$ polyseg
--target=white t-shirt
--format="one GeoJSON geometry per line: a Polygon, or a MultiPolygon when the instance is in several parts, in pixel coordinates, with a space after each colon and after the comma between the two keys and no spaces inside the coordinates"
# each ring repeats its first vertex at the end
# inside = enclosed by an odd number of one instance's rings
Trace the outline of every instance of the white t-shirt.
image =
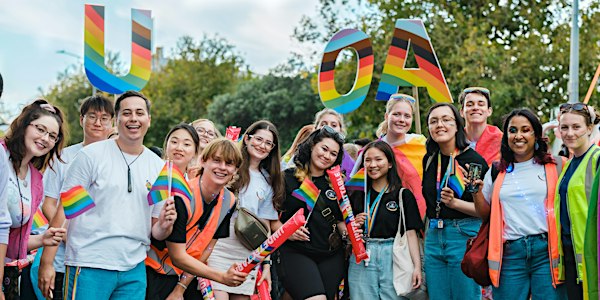
{"type": "Polygon", "coordinates": [[[150,244],[152,210],[157,207],[148,205],[147,198],[148,190],[146,186],[153,183],[164,165],[163,161],[146,147],[134,163],[137,156],[124,153],[125,158],[131,169],[132,192],[128,192],[127,166],[117,145],[115,140],[106,140],[84,147],[72,162],[66,174],[61,192],[67,191],[75,186],[80,185],[86,189],[96,206],[84,213],[68,221],[68,233],[65,255],[65,265],[124,271],[130,270],[144,260],[150,244]]]}
{"type": "MultiPolygon", "coordinates": [[[[61,158],[65,163],[55,159],[52,168],[47,168],[43,175],[44,191],[45,196],[56,199],[60,202],[60,193],[65,174],[70,164],[83,147],[83,143],[79,143],[63,149],[61,153],[61,158]]],[[[65,273],[64,256],[65,250],[65,246],[64,242],[61,242],[58,247],[53,265],[57,272],[65,273]]]]}
{"type": "Polygon", "coordinates": [[[8,245],[8,239],[9,235],[10,227],[12,223],[10,215],[8,211],[7,204],[7,190],[9,173],[11,172],[12,166],[8,158],[8,155],[0,144],[0,244],[8,245]]]}
{"type": "MultiPolygon", "coordinates": [[[[262,172],[250,170],[250,180],[248,186],[240,191],[238,197],[241,206],[249,210],[255,214],[260,218],[268,220],[278,220],[278,215],[273,205],[273,190],[267,181],[268,175],[266,172],[260,173],[262,172]]],[[[237,217],[237,211],[236,214],[233,218],[237,217]]]]}
{"type": "MultiPolygon", "coordinates": [[[[514,170],[510,173],[506,174],[501,188],[499,198],[502,206],[505,224],[503,236],[505,240],[515,240],[525,236],[538,234],[548,232],[545,204],[547,196],[547,186],[544,166],[537,164],[532,159],[525,162],[518,163],[514,163],[514,170]]],[[[484,185],[482,191],[486,201],[490,204],[493,191],[493,186],[490,169],[484,177],[484,185]]]]}

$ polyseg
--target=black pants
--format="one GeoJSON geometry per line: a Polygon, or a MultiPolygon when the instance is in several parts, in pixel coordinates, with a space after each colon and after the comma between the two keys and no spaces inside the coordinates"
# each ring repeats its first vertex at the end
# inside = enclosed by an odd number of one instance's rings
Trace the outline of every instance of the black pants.
{"type": "Polygon", "coordinates": [[[572,243],[567,243],[563,240],[564,263],[565,271],[565,286],[567,290],[568,300],[576,300],[583,299],[583,291],[581,283],[577,283],[577,265],[574,254],[574,249],[572,243]]]}
{"type": "MultiPolygon", "coordinates": [[[[146,267],[147,283],[146,300],[165,300],[173,290],[179,281],[179,277],[175,275],[166,275],[157,273],[153,268],[146,267]]],[[[203,299],[201,293],[197,288],[198,279],[193,279],[184,293],[184,299],[203,299]]]]}

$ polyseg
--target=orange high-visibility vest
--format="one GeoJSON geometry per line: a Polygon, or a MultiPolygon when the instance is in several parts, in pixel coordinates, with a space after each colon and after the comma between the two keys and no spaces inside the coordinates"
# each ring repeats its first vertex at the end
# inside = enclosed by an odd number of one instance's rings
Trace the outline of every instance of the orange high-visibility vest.
{"type": "MultiPolygon", "coordinates": [[[[501,188],[506,172],[502,171],[498,175],[493,185],[493,191],[491,203],[488,257],[488,263],[490,279],[495,287],[499,287],[500,273],[502,261],[504,238],[503,239],[504,225],[504,218],[499,196],[501,188]]],[[[551,163],[547,163],[544,167],[546,175],[547,189],[547,196],[545,205],[547,217],[548,233],[548,251],[553,284],[554,288],[559,282],[559,266],[560,258],[558,248],[558,235],[556,229],[556,219],[554,211],[554,206],[555,194],[558,177],[558,173],[555,165],[551,163]]]]}
{"type": "MultiPolygon", "coordinates": [[[[195,198],[191,202],[186,200],[183,201],[186,207],[188,218],[186,228],[186,253],[198,260],[212,239],[217,229],[235,203],[235,197],[233,193],[225,188],[221,189],[218,199],[212,201],[218,201],[213,210],[202,231],[197,224],[203,213],[203,200],[200,191],[199,180],[193,180],[188,182],[195,198]]],[[[151,246],[144,264],[154,269],[157,273],[169,275],[180,275],[184,272],[173,265],[166,246],[162,251],[152,245],[151,246]]]]}

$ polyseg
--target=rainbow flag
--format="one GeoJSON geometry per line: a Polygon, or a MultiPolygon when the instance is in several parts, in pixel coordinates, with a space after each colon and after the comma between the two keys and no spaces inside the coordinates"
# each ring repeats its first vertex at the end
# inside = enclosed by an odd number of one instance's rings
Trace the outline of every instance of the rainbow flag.
{"type": "Polygon", "coordinates": [[[457,194],[458,198],[461,198],[465,190],[465,177],[462,171],[458,166],[458,163],[454,157],[455,156],[451,156],[450,159],[449,166],[450,170],[448,178],[447,186],[449,187],[457,194]]]}
{"type": "Polygon", "coordinates": [[[293,191],[292,195],[302,201],[306,203],[309,211],[312,211],[315,205],[320,193],[320,191],[310,179],[306,178],[302,183],[299,188],[293,191]]]}
{"type": "Polygon", "coordinates": [[[362,168],[359,170],[353,175],[351,177],[345,184],[347,190],[355,190],[364,191],[366,183],[365,170],[366,169],[362,168]]]}
{"type": "Polygon", "coordinates": [[[33,217],[32,230],[35,230],[44,226],[49,223],[48,222],[48,221],[41,210],[39,207],[33,217]]]}
{"type": "Polygon", "coordinates": [[[149,192],[147,198],[149,205],[153,205],[168,198],[169,171],[169,166],[171,169],[171,194],[176,195],[191,201],[193,198],[193,194],[182,172],[171,162],[167,161],[159,174],[158,178],[156,179],[149,192]]]}
{"type": "Polygon", "coordinates": [[[84,213],[95,206],[95,204],[93,200],[86,190],[82,186],[78,185],[65,192],[61,193],[61,198],[62,204],[64,208],[66,218],[71,219],[80,215],[84,213]]]}
{"type": "Polygon", "coordinates": [[[402,182],[401,184],[412,192],[416,199],[421,218],[424,218],[426,210],[426,206],[425,199],[422,193],[423,162],[423,158],[426,153],[426,146],[425,148],[426,139],[423,135],[415,134],[406,134],[405,143],[403,144],[392,146],[395,156],[398,170],[398,174],[402,182]]]}

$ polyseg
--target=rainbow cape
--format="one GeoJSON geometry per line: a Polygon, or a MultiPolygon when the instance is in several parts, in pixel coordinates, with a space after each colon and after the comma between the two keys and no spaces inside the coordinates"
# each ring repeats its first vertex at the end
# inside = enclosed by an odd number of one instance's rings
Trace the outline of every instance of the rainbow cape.
{"type": "Polygon", "coordinates": [[[168,198],[169,168],[171,168],[171,195],[176,195],[190,201],[193,199],[193,194],[182,172],[171,162],[167,161],[151,188],[148,194],[147,198],[149,205],[153,205],[168,198]]]}
{"type": "Polygon", "coordinates": [[[309,211],[312,211],[319,197],[320,191],[310,179],[306,178],[302,183],[299,188],[294,190],[292,193],[293,196],[306,203],[309,211]]]}
{"type": "Polygon", "coordinates": [[[405,143],[400,145],[392,146],[396,160],[397,167],[399,176],[402,181],[403,186],[410,190],[415,197],[419,210],[421,218],[424,218],[426,209],[426,204],[425,199],[422,193],[423,161],[426,151],[425,145],[426,139],[423,135],[417,134],[406,134],[405,143]]]}
{"type": "Polygon", "coordinates": [[[38,208],[36,212],[33,217],[32,228],[32,230],[35,230],[44,226],[49,223],[47,219],[42,212],[42,210],[38,208]]]}
{"type": "Polygon", "coordinates": [[[458,198],[461,198],[465,190],[465,177],[462,171],[458,166],[458,163],[454,156],[451,156],[448,166],[449,170],[448,175],[450,176],[446,176],[448,181],[447,186],[453,190],[457,194],[458,198]]]}
{"type": "Polygon", "coordinates": [[[366,169],[362,168],[361,169],[350,177],[350,178],[345,184],[347,190],[355,190],[364,191],[366,183],[365,170],[366,169]]]}
{"type": "Polygon", "coordinates": [[[61,193],[61,201],[64,208],[66,218],[71,219],[80,215],[84,213],[95,206],[95,204],[93,200],[86,190],[82,186],[78,185],[65,192],[61,193]]]}

